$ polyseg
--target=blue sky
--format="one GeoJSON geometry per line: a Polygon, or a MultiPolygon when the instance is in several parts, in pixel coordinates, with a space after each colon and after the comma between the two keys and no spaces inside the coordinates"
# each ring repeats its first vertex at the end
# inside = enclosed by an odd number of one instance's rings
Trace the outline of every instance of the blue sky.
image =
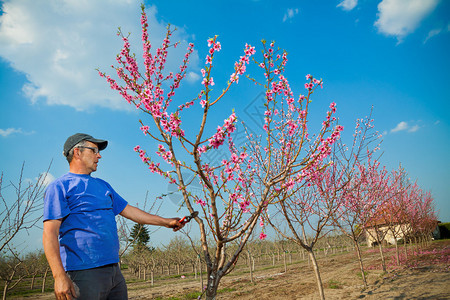
{"type": "MultiPolygon", "coordinates": [[[[156,47],[161,41],[168,23],[178,28],[172,39],[181,41],[181,46],[170,53],[167,69],[177,70],[188,41],[196,45],[185,82],[177,96],[180,102],[194,98],[201,88],[201,72],[207,52],[207,39],[217,34],[222,47],[215,64],[214,79],[218,91],[226,82],[246,43],[254,45],[259,53],[262,39],[273,41],[288,52],[286,76],[297,95],[304,92],[305,75],[310,73],[324,79],[324,88],[314,96],[312,125],[316,121],[318,126],[330,102],[337,102],[337,115],[350,137],[355,119],[367,116],[372,105],[375,128],[383,134],[381,162],[389,169],[394,169],[401,163],[413,181],[417,180],[422,189],[432,192],[441,221],[450,221],[450,165],[448,157],[450,145],[449,111],[450,107],[450,57],[450,1],[436,0],[271,1],[145,1],[150,23],[150,38],[156,47]]],[[[128,106],[97,74],[96,68],[109,72],[122,43],[116,34],[119,25],[123,32],[131,32],[132,47],[139,55],[140,43],[140,1],[126,0],[76,1],[51,0],[45,1],[14,0],[1,2],[0,34],[0,168],[5,180],[17,181],[21,165],[25,161],[25,177],[31,181],[46,170],[51,160],[50,178],[62,176],[69,168],[61,153],[65,138],[76,132],[84,132],[110,141],[95,176],[108,180],[116,190],[132,204],[142,205],[147,189],[150,200],[170,190],[166,182],[150,173],[132,149],[138,144],[150,151],[155,145],[140,132],[138,120],[145,117],[128,106]]],[[[249,112],[261,92],[241,80],[212,116],[221,121],[235,108],[241,120],[251,120],[249,112]]],[[[165,216],[182,215],[184,211],[177,212],[176,200],[170,198],[162,205],[160,213],[165,216]]],[[[159,230],[152,235],[152,242],[164,243],[175,235],[159,230]]],[[[38,230],[26,237],[29,248],[40,247],[40,234],[38,230]]],[[[194,130],[194,116],[189,116],[185,131],[194,130]]],[[[218,125],[212,121],[211,131],[218,125]]]]}

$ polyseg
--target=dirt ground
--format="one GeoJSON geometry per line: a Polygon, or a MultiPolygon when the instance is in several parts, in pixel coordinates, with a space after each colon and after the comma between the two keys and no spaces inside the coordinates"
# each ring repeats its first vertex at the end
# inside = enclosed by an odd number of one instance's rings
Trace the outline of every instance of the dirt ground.
{"type": "MultiPolygon", "coordinates": [[[[364,290],[358,264],[353,253],[319,254],[318,260],[325,292],[326,299],[450,299],[450,240],[434,242],[414,255],[410,254],[407,261],[401,267],[397,267],[395,261],[395,248],[386,249],[386,261],[388,265],[388,272],[384,273],[381,269],[381,262],[379,253],[374,249],[365,250],[363,254],[364,263],[367,268],[368,288],[364,290]]],[[[217,299],[271,299],[319,299],[314,272],[307,261],[297,262],[293,261],[285,272],[283,264],[274,267],[270,266],[256,267],[253,273],[253,282],[251,282],[249,270],[239,269],[223,278],[220,284],[217,299]]],[[[196,299],[201,287],[200,279],[188,274],[185,278],[177,277],[158,282],[152,288],[149,282],[128,282],[129,300],[142,299],[196,299]]],[[[32,299],[53,299],[51,294],[36,296],[32,299]]]]}

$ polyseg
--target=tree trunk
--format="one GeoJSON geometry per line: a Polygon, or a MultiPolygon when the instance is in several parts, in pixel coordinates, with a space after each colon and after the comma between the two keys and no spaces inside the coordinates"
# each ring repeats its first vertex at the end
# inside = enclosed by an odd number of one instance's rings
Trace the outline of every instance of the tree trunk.
{"type": "Polygon", "coordinates": [[[5,287],[4,285],[3,295],[2,299],[5,300],[6,300],[6,295],[8,288],[9,282],[7,281],[5,281],[5,287]]]}
{"type": "Polygon", "coordinates": [[[201,287],[200,289],[203,293],[203,278],[202,265],[200,256],[198,256],[199,269],[200,281],[201,287]]]}
{"type": "Polygon", "coordinates": [[[320,274],[319,267],[316,260],[313,249],[309,249],[311,250],[308,250],[309,254],[309,256],[311,260],[315,274],[318,288],[319,294],[320,299],[323,300],[325,299],[324,293],[323,286],[320,274]]]}
{"type": "Polygon", "coordinates": [[[405,258],[405,262],[406,262],[408,258],[407,245],[407,241],[406,238],[403,246],[403,247],[405,258]]]}
{"type": "Polygon", "coordinates": [[[368,287],[366,278],[365,274],[364,269],[362,258],[361,251],[359,244],[358,245],[357,241],[354,241],[355,246],[357,251],[357,254],[359,262],[361,272],[364,285],[365,289],[366,288],[368,287]]]}
{"type": "Polygon", "coordinates": [[[249,251],[247,251],[248,259],[248,264],[250,272],[250,279],[251,283],[255,282],[253,280],[253,272],[252,268],[251,255],[249,251]]]}
{"type": "Polygon", "coordinates": [[[211,272],[208,277],[208,280],[206,290],[206,300],[216,300],[217,291],[220,280],[220,278],[217,273],[213,273],[211,272]]]}
{"type": "Polygon", "coordinates": [[[34,288],[35,278],[37,275],[37,273],[36,273],[34,274],[33,274],[31,282],[30,290],[33,290],[34,288]]]}
{"type": "Polygon", "coordinates": [[[398,244],[397,239],[395,243],[396,251],[396,258],[397,266],[401,265],[400,264],[400,257],[398,244]]]}
{"type": "Polygon", "coordinates": [[[42,287],[41,292],[44,293],[45,291],[45,289],[46,279],[49,271],[49,267],[47,267],[43,277],[42,287]]]}
{"type": "Polygon", "coordinates": [[[379,242],[378,245],[379,245],[379,249],[382,263],[382,268],[385,273],[386,271],[386,265],[384,256],[382,246],[382,242],[379,242]]]}
{"type": "Polygon", "coordinates": [[[152,268],[151,273],[151,286],[154,286],[154,271],[152,268]]]}

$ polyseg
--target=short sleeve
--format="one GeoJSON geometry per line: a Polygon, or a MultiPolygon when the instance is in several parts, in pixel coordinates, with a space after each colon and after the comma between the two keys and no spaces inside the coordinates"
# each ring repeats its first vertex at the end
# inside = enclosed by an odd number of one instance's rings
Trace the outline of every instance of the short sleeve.
{"type": "Polygon", "coordinates": [[[118,194],[114,192],[113,207],[114,216],[115,215],[117,215],[121,213],[125,208],[128,204],[129,203],[125,200],[118,194]]]}
{"type": "Polygon", "coordinates": [[[65,196],[65,191],[63,186],[60,182],[56,181],[50,184],[47,188],[44,195],[44,210],[43,219],[44,221],[48,220],[52,220],[59,219],[66,217],[70,212],[67,200],[65,196]]]}
{"type": "Polygon", "coordinates": [[[104,181],[107,185],[112,195],[113,205],[113,211],[114,215],[117,215],[121,213],[125,208],[128,204],[128,202],[119,195],[108,183],[104,181]]]}

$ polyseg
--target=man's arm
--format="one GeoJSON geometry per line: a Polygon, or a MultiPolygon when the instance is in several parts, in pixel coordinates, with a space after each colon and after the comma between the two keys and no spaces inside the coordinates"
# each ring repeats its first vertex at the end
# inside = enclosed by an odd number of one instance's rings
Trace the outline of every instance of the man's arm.
{"type": "Polygon", "coordinates": [[[129,205],[127,205],[124,210],[119,214],[133,221],[140,224],[146,224],[150,225],[163,226],[168,228],[172,228],[175,231],[177,231],[185,225],[179,222],[180,218],[165,218],[155,215],[150,214],[136,207],[129,205]]]}
{"type": "Polygon", "coordinates": [[[64,270],[60,255],[59,242],[58,240],[59,230],[61,224],[61,220],[48,220],[44,222],[43,229],[43,245],[45,254],[48,262],[52,271],[55,283],[54,290],[56,299],[72,299],[76,297],[76,293],[75,288],[72,282],[64,270]]]}

